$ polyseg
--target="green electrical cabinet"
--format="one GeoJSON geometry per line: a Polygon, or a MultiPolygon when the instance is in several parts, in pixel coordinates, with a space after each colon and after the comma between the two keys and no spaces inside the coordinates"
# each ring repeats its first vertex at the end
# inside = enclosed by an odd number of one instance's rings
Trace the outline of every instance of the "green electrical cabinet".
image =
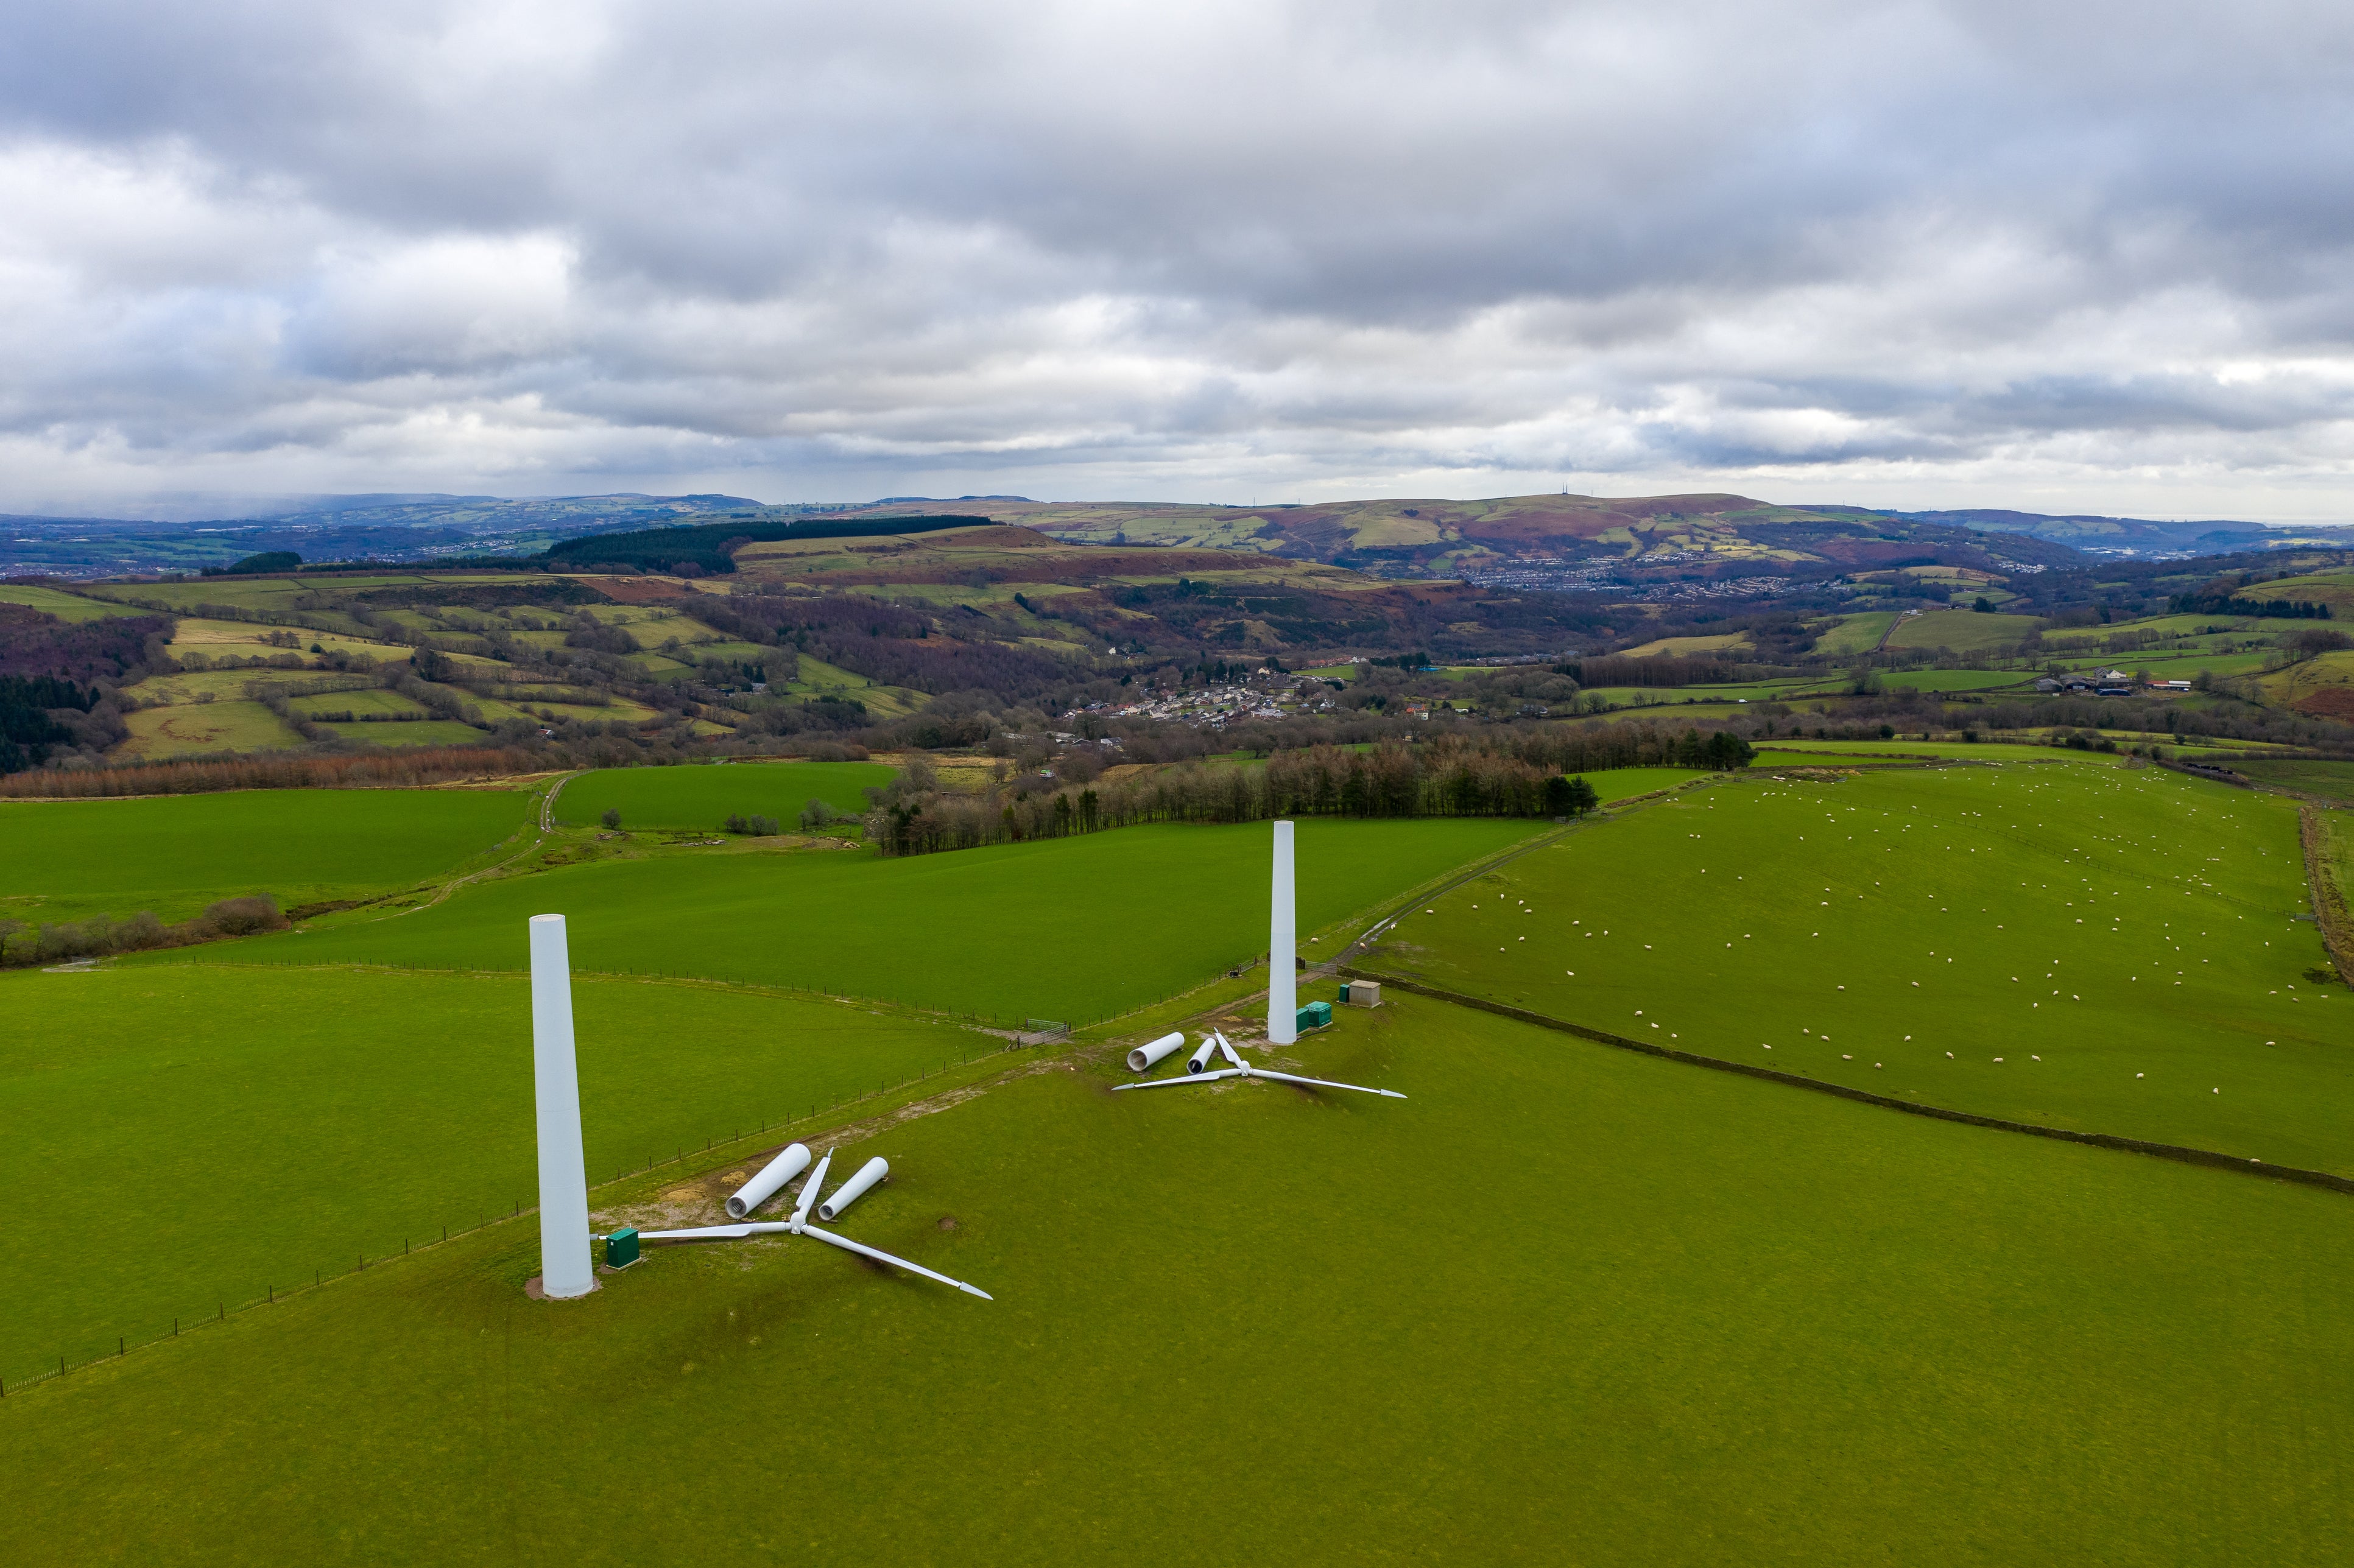
{"type": "Polygon", "coordinates": [[[618,1269],[625,1267],[640,1260],[641,1247],[639,1233],[633,1228],[624,1228],[610,1234],[605,1240],[605,1262],[608,1267],[618,1269]]]}
{"type": "Polygon", "coordinates": [[[1332,1019],[1332,1003],[1319,1001],[1298,1008],[1295,1020],[1295,1029],[1304,1030],[1329,1026],[1332,1019]]]}

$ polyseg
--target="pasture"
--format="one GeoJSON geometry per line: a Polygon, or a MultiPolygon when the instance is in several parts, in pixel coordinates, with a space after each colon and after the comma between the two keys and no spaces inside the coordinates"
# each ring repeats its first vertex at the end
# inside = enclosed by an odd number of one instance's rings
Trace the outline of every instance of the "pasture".
{"type": "Polygon", "coordinates": [[[2354,1009],[2344,987],[2308,976],[2325,959],[2308,912],[2294,802],[2156,769],[2086,765],[1884,771],[1825,782],[1751,778],[1686,794],[1599,828],[1576,832],[1408,915],[1367,966],[1628,1036],[2005,1119],[2114,1133],[2354,1176],[2354,1063],[2343,1051],[2354,1009]]]}
{"type": "MultiPolygon", "coordinates": [[[[18,1482],[0,1541],[11,1561],[511,1563],[519,1552],[583,1563],[872,1556],[883,1538],[894,1561],[1172,1563],[2323,1563],[2348,1545],[2354,1251],[2340,1195],[1915,1118],[1623,1053],[1405,997],[1282,1054],[1304,1070],[1402,1088],[1404,1103],[1246,1085],[1110,1096],[1108,1070],[1043,1071],[843,1150],[889,1157],[895,1176],[841,1228],[991,1291],[982,1303],[793,1241],[661,1250],[579,1303],[529,1302],[536,1232],[517,1222],[0,1401],[0,1439],[18,1482]]],[[[649,1213],[666,1180],[598,1197],[616,1219],[649,1213]]]]}
{"type": "Polygon", "coordinates": [[[402,889],[457,870],[514,839],[530,822],[535,798],[525,791],[491,789],[318,789],[234,792],[116,800],[1,801],[0,913],[26,921],[79,919],[99,913],[125,916],[144,910],[174,922],[225,897],[268,892],[287,907],[402,889]]]}
{"type": "Polygon", "coordinates": [[[113,616],[135,615],[145,612],[38,585],[0,583],[0,603],[22,605],[74,623],[113,616]]]}
{"type": "MultiPolygon", "coordinates": [[[[167,964],[78,973],[14,973],[0,980],[0,1115],[13,1133],[0,1147],[0,1182],[11,1195],[11,1245],[40,1267],[16,1272],[0,1335],[0,1376],[17,1381],[65,1354],[77,1362],[126,1337],[136,1341],[246,1299],[391,1253],[535,1201],[528,983],[522,976],[393,974],[324,968],[273,970],[167,964]]],[[[729,1133],[796,1114],[1001,1045],[964,1028],[832,1003],[698,985],[583,978],[575,989],[585,1134],[592,1181],[729,1133]]]]}
{"type": "MultiPolygon", "coordinates": [[[[109,753],[113,758],[150,760],[220,752],[294,748],[304,744],[298,733],[258,701],[231,700],[143,708],[123,715],[129,736],[109,753]]],[[[249,671],[228,673],[249,681],[249,671]]]]}
{"type": "MultiPolygon", "coordinates": [[[[170,641],[177,658],[213,657],[228,654],[242,657],[275,654],[286,651],[266,640],[277,627],[247,622],[186,618],[176,620],[170,641]]],[[[300,630],[298,653],[316,647],[323,652],[365,656],[380,663],[406,662],[414,652],[405,645],[303,628],[300,630]]],[[[288,679],[286,674],[267,670],[248,671],[247,679],[288,679]]],[[[140,688],[143,694],[152,683],[144,683],[140,688]]],[[[122,612],[110,606],[111,613],[122,612]]]]}
{"type": "Polygon", "coordinates": [[[1925,693],[1950,693],[1992,691],[2013,687],[2031,688],[2037,672],[2020,670],[1916,669],[1883,671],[1881,680],[1885,690],[1893,693],[1907,689],[1925,693]]]}
{"type": "MultiPolygon", "coordinates": [[[[1236,826],[1150,825],[1069,838],[888,860],[856,852],[745,853],[684,849],[471,885],[435,907],[391,917],[363,911],[302,933],[260,938],[194,954],[242,961],[395,963],[463,969],[520,969],[527,917],[548,911],[570,916],[574,964],[585,969],[659,971],[748,983],[814,988],[1016,1020],[1032,1014],[1081,1023],[1162,999],[1264,954],[1270,830],[1263,823],[1236,826]]],[[[1304,821],[1299,826],[1300,930],[1313,932],[1545,830],[1527,821],[1429,819],[1407,821],[1304,821]]]]}
{"type": "Polygon", "coordinates": [[[864,814],[867,808],[862,789],[886,785],[896,770],[879,763],[730,763],[726,764],[599,769],[567,781],[557,799],[557,820],[578,825],[596,824],[607,810],[619,810],[623,829],[674,829],[718,831],[730,814],[774,816],[790,831],[809,800],[821,798],[838,811],[864,814]]]}
{"type": "Polygon", "coordinates": [[[1851,613],[1834,618],[1830,623],[1819,625],[1814,646],[1814,652],[1829,655],[1868,652],[1879,647],[1899,613],[1891,609],[1851,613]]]}
{"type": "Polygon", "coordinates": [[[1965,609],[1946,609],[1899,618],[1885,644],[1891,649],[1945,648],[1958,652],[1978,652],[2013,644],[2042,624],[2041,618],[2023,615],[1978,612],[1965,609]]]}
{"type": "Polygon", "coordinates": [[[2246,761],[2231,763],[2232,769],[2259,783],[2284,788],[2354,805],[2354,762],[2299,759],[2246,761]]]}
{"type": "Polygon", "coordinates": [[[1627,768],[1592,772],[1582,775],[1596,793],[1598,802],[1605,806],[1707,777],[1706,770],[1677,768],[1627,768]]]}
{"type": "Polygon", "coordinates": [[[321,721],[321,727],[344,739],[355,740],[387,747],[419,746],[471,746],[485,744],[485,733],[458,720],[430,719],[402,723],[321,721]]]}

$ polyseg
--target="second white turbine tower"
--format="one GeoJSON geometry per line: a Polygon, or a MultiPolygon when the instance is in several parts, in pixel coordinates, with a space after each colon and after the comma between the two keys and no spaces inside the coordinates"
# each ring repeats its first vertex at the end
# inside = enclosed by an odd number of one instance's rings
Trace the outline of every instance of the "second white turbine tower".
{"type": "Polygon", "coordinates": [[[1287,820],[1273,822],[1273,863],[1270,912],[1268,1012],[1267,1035],[1270,1044],[1288,1045],[1297,1042],[1294,868],[1294,824],[1287,820]]]}

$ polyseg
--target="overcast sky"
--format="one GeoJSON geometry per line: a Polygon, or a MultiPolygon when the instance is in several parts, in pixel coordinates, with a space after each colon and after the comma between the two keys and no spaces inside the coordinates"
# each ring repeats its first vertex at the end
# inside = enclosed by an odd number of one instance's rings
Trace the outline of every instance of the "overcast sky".
{"type": "Polygon", "coordinates": [[[728,491],[772,501],[999,492],[1055,498],[1237,501],[1731,488],[1781,500],[2354,521],[2354,6],[2293,0],[1582,3],[1055,5],[537,0],[334,5],[313,0],[6,0],[0,104],[0,510],[90,507],[186,493],[728,491]]]}

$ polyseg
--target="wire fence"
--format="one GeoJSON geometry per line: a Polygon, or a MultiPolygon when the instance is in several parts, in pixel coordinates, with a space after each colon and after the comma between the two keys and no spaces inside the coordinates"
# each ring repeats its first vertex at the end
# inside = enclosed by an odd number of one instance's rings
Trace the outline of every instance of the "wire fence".
{"type": "MultiPolygon", "coordinates": [[[[516,1199],[506,1216],[485,1211],[475,1224],[453,1229],[446,1224],[427,1231],[427,1240],[404,1239],[401,1249],[372,1255],[366,1248],[354,1249],[351,1262],[314,1267],[313,1284],[267,1282],[262,1296],[217,1299],[214,1314],[173,1317],[170,1329],[150,1328],[137,1347],[147,1348],[260,1308],[273,1306],[398,1259],[428,1252],[493,1226],[538,1212],[516,1199]]],[[[749,1131],[739,1127],[727,1136],[710,1135],[700,1150],[681,1143],[668,1158],[653,1154],[588,1185],[593,1192],[716,1151],[824,1118],[850,1106],[863,1104],[989,1059],[1031,1047],[1011,1040],[994,1049],[945,1061],[939,1069],[921,1069],[917,1074],[776,1120],[763,1118],[749,1131]]],[[[117,1351],[87,1352],[77,1361],[69,1351],[59,1351],[55,1367],[0,1376],[0,1398],[127,1355],[132,1346],[128,1331],[117,1335],[117,1351]]]]}
{"type": "MultiPolygon", "coordinates": [[[[1210,982],[1081,1023],[964,1012],[822,988],[792,987],[662,970],[574,970],[574,978],[653,979],[757,990],[779,994],[858,1004],[879,1003],[1013,1035],[1002,1045],[883,1086],[778,1120],[761,1119],[749,1133],[739,1128],[725,1138],[711,1134],[700,1150],[678,1144],[670,1158],[653,1154],[589,1186],[593,1192],[636,1177],[822,1118],[990,1058],[1045,1044],[1068,1044],[1076,1028],[1092,1030],[1162,1009],[1264,964],[1263,953],[1223,971],[1210,982]],[[1027,1025],[1055,1023],[1060,1031],[1048,1039],[1025,1038],[1027,1025]]],[[[400,1250],[371,1255],[365,1248],[355,1249],[350,1266],[315,1266],[312,1286],[266,1284],[263,1296],[217,1299],[213,1315],[173,1318],[170,1329],[147,1332],[136,1348],[147,1348],[316,1290],[394,1260],[428,1252],[490,1227],[537,1213],[516,1199],[504,1217],[486,1211],[475,1224],[454,1229],[445,1224],[429,1231],[424,1243],[406,1238],[400,1250]]],[[[0,1397],[126,1356],[132,1347],[128,1333],[120,1333],[115,1352],[96,1351],[75,1361],[69,1351],[60,1351],[55,1368],[0,1376],[0,1397]]],[[[377,962],[338,964],[242,959],[230,967],[302,969],[330,968],[421,973],[523,975],[529,970],[377,962]]],[[[1416,888],[1403,902],[1421,894],[1416,888]]]]}
{"type": "MultiPolygon", "coordinates": [[[[630,968],[592,969],[575,967],[569,973],[574,980],[614,979],[670,981],[855,1005],[879,1005],[981,1029],[1012,1033],[1024,1032],[1031,1021],[1025,1017],[970,1012],[895,996],[740,979],[709,973],[630,968]]],[[[328,969],[403,973],[518,977],[529,975],[528,965],[431,964],[389,960],[307,960],[295,959],[242,958],[226,960],[190,959],[154,967],[328,969]]],[[[1076,1024],[1089,1029],[1138,1011],[1166,1004],[1173,996],[1076,1024]]]]}

